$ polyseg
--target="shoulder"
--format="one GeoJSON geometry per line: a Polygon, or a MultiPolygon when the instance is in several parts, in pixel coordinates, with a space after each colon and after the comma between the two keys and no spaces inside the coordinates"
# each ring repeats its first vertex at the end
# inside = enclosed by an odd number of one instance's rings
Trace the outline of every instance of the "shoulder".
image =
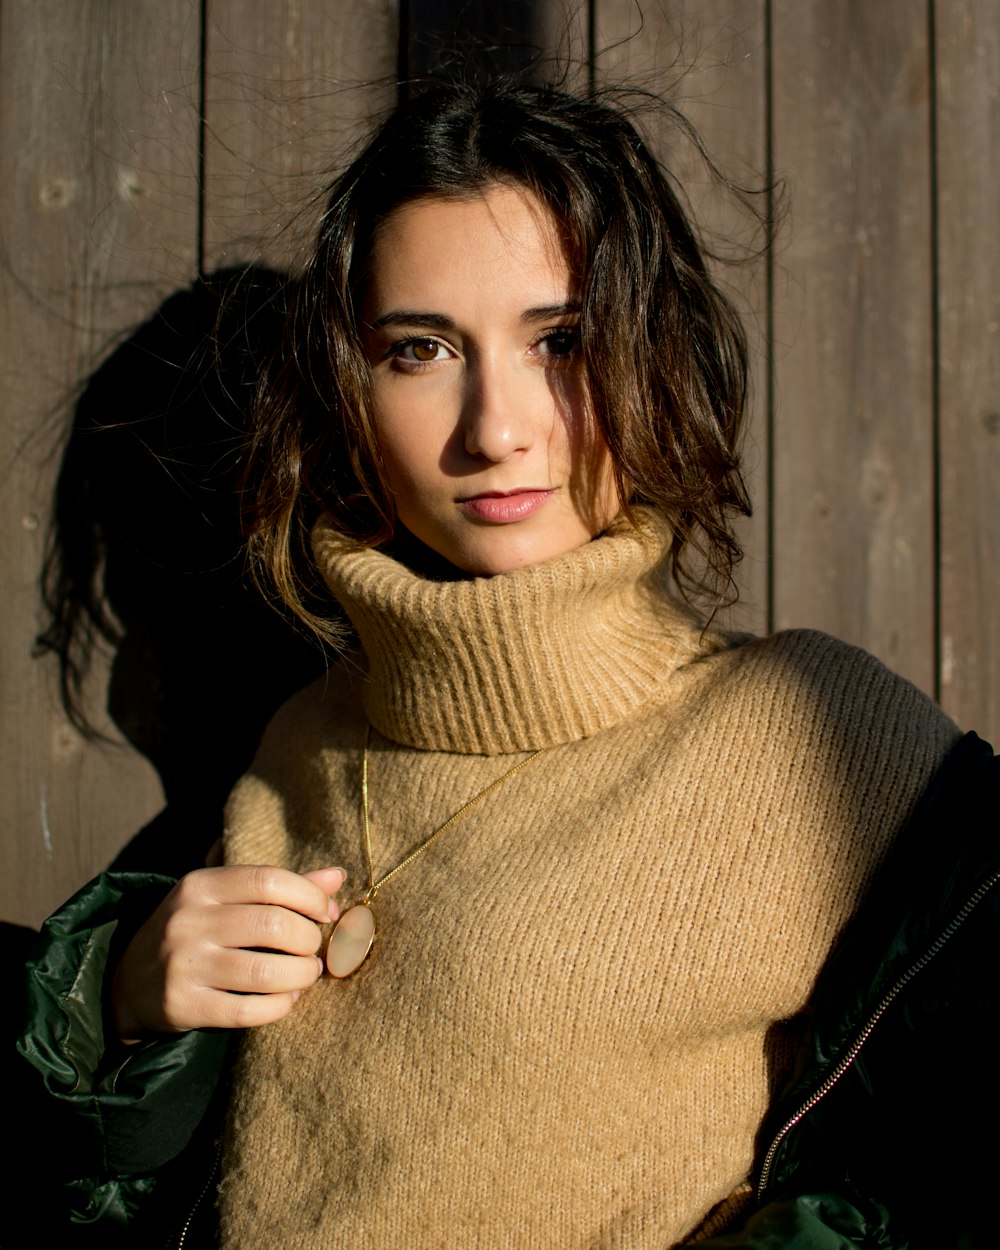
{"type": "Polygon", "coordinates": [[[732,645],[717,656],[732,694],[742,693],[784,716],[808,720],[820,727],[866,727],[893,734],[910,730],[946,739],[949,747],[960,737],[958,729],[930,697],[866,651],[816,630],[794,629],[759,637],[732,639],[732,645]]]}
{"type": "Polygon", "coordinates": [[[757,638],[730,639],[731,645],[706,657],[695,669],[705,669],[700,712],[728,744],[722,758],[744,757],[735,765],[779,776],[794,776],[809,787],[850,791],[856,804],[868,802],[905,813],[961,736],[959,729],[927,695],[865,651],[815,630],[791,630],[757,638]]]}
{"type": "Polygon", "coordinates": [[[338,771],[360,751],[365,722],[361,694],[366,674],[357,662],[347,657],[286,701],[270,721],[249,770],[236,784],[226,805],[224,842],[227,862],[286,862],[285,833],[288,829],[308,829],[324,821],[323,799],[338,771]]]}
{"type": "Polygon", "coordinates": [[[362,692],[368,676],[363,661],[356,653],[341,658],[318,678],[291,696],[276,712],[267,726],[254,760],[252,772],[276,766],[282,758],[299,755],[305,749],[323,750],[344,741],[360,741],[358,734],[364,723],[362,692]]]}

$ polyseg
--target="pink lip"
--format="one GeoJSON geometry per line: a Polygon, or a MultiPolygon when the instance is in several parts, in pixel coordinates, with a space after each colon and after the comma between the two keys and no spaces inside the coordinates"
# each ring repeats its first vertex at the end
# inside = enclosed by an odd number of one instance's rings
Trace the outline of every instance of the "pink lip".
{"type": "Polygon", "coordinates": [[[458,501],[458,506],[467,514],[486,523],[501,525],[523,520],[538,511],[554,493],[554,489],[518,489],[508,493],[488,492],[458,501]]]}

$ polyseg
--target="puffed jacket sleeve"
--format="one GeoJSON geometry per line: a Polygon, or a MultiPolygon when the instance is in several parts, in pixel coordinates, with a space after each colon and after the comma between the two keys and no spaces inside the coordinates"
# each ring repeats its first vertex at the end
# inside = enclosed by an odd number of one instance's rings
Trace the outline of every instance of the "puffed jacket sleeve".
{"type": "Polygon", "coordinates": [[[909,1243],[893,1238],[886,1211],[875,1203],[866,1202],[856,1205],[842,1194],[830,1192],[815,1192],[802,1194],[769,1203],[754,1214],[741,1229],[695,1243],[683,1250],[868,1250],[907,1250],[909,1243]]]}
{"type": "MultiPolygon", "coordinates": [[[[27,1024],[17,1047],[23,1059],[24,1101],[45,1148],[47,1176],[45,1217],[57,1228],[94,1231],[94,1244],[114,1245],[118,1235],[136,1236],[138,1219],[148,1220],[162,1204],[168,1187],[174,1191],[169,1205],[175,1210],[190,1172],[190,1193],[197,1198],[198,1174],[211,1165],[188,1158],[192,1144],[205,1136],[205,1120],[225,1067],[230,1033],[202,1030],[147,1041],[128,1048],[106,1042],[105,981],[120,948],[175,884],[171,879],[148,873],[107,873],[87,885],[46,922],[28,962],[27,1024]]],[[[84,1237],[63,1244],[90,1244],[84,1237]]]]}

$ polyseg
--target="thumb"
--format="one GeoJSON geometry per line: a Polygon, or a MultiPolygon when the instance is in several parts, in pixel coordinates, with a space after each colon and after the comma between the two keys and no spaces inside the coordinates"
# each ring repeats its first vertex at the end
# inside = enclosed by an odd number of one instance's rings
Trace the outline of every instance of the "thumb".
{"type": "Polygon", "coordinates": [[[313,870],[301,874],[304,878],[313,882],[319,886],[330,899],[330,920],[336,920],[339,915],[339,909],[332,896],[343,886],[347,877],[346,871],[339,867],[327,867],[313,870]]]}

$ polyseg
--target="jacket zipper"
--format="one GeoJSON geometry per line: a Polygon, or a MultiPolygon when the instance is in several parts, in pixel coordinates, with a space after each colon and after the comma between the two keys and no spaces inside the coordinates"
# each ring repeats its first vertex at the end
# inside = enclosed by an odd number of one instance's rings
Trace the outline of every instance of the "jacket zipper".
{"type": "Polygon", "coordinates": [[[182,1227],[175,1245],[175,1250],[183,1250],[191,1226],[200,1207],[210,1190],[215,1180],[218,1171],[221,1158],[221,1143],[216,1145],[213,1164],[208,1177],[192,1206],[182,1227]]]}
{"type": "Polygon", "coordinates": [[[845,1054],[822,1083],[782,1126],[772,1141],[762,1163],[756,1194],[758,1205],[762,1202],[778,1148],[787,1135],[832,1089],[851,1066],[888,1008],[908,983],[924,969],[954,935],[985,896],[1000,880],[999,871],[979,886],[945,928],[925,951],[897,980],[883,997],[845,1054]]]}

